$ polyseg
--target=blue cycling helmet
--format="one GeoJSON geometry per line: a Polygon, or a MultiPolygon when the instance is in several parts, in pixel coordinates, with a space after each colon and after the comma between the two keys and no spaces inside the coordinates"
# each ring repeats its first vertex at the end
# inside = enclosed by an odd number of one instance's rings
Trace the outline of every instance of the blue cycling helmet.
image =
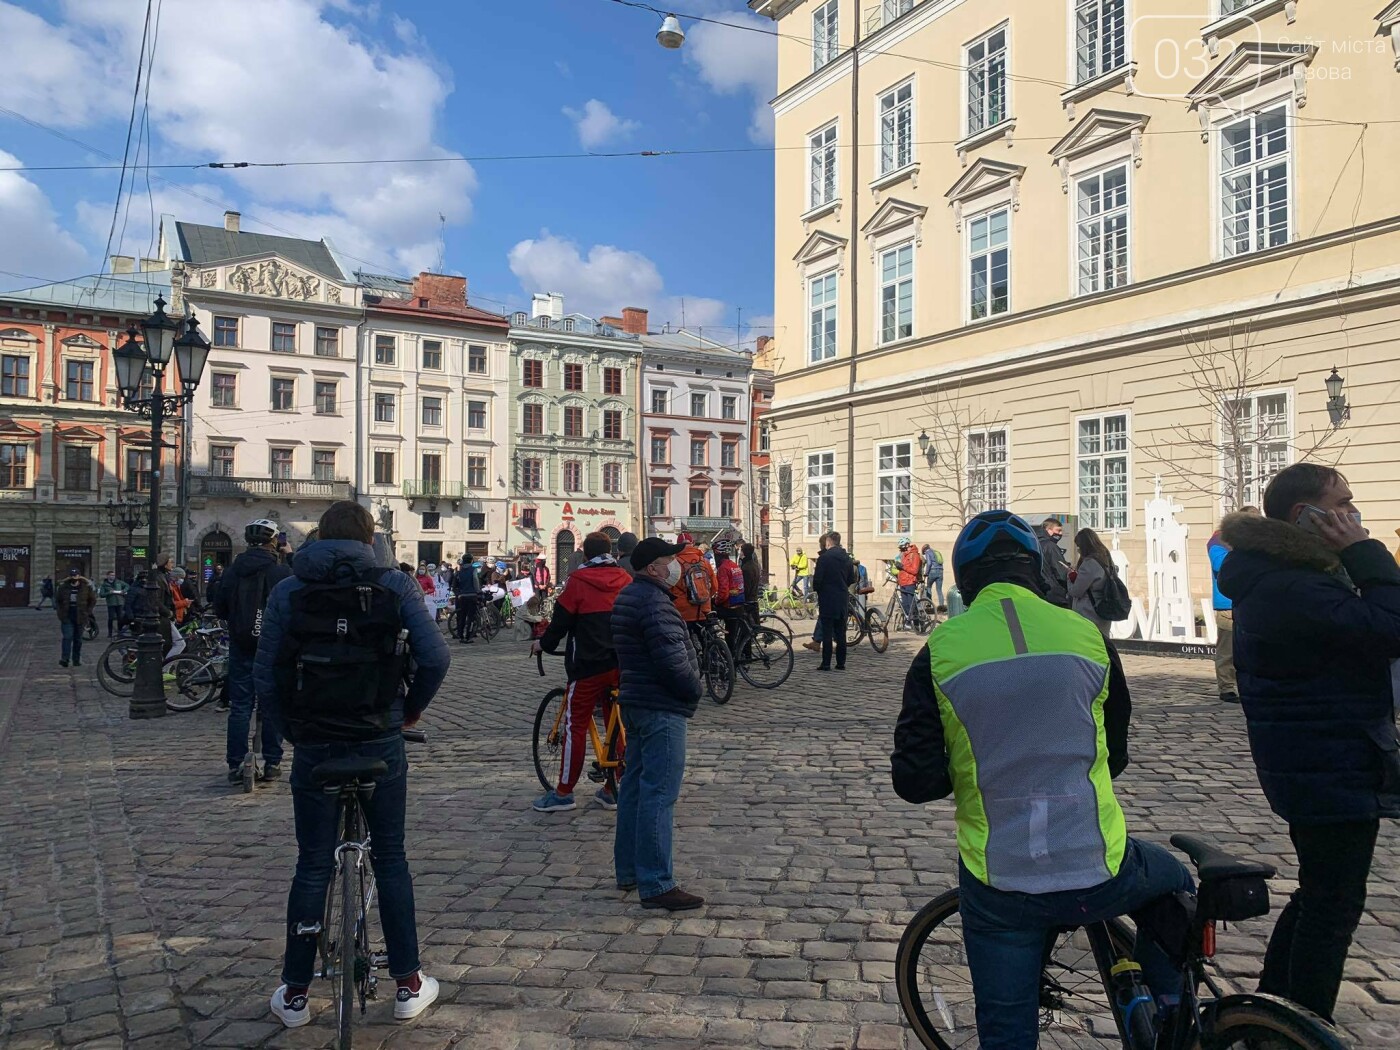
{"type": "Polygon", "coordinates": [[[991,546],[999,540],[1010,540],[1034,559],[1036,573],[1041,571],[1042,557],[1037,538],[1032,528],[1021,518],[1005,510],[993,510],[981,513],[972,518],[962,530],[953,548],[952,559],[955,576],[960,575],[967,565],[985,556],[991,546]]]}

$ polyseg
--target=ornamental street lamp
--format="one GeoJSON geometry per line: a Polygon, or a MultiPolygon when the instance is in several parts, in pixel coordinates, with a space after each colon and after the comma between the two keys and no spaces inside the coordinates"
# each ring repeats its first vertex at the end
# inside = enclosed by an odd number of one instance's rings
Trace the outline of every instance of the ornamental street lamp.
{"type": "Polygon", "coordinates": [[[155,575],[159,552],[160,498],[164,419],[179,412],[192,401],[211,347],[199,332],[197,319],[191,316],[183,321],[166,315],[164,298],[157,296],[153,314],[141,324],[141,341],[134,326],[127,330],[127,339],[113,352],[117,381],[124,408],[151,419],[151,460],[149,505],[146,521],[148,525],[148,564],[135,681],[128,714],[133,719],[161,717],[166,714],[162,669],[165,641],[158,616],[164,601],[155,575]],[[168,394],[164,390],[164,378],[173,355],[182,391],[168,394]]]}
{"type": "Polygon", "coordinates": [[[147,524],[146,508],[137,503],[128,501],[124,498],[115,501],[109,497],[107,504],[107,512],[110,524],[115,528],[124,530],[128,537],[127,548],[129,552],[134,551],[134,532],[147,524]]]}
{"type": "Polygon", "coordinates": [[[1333,366],[1329,376],[1325,378],[1324,383],[1328,395],[1327,406],[1333,428],[1339,427],[1344,422],[1350,419],[1351,411],[1350,407],[1343,392],[1344,379],[1333,366]]]}

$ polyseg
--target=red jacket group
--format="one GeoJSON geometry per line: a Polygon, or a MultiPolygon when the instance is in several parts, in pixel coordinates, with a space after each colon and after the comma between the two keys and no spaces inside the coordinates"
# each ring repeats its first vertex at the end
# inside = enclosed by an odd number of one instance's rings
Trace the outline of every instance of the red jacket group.
{"type": "Polygon", "coordinates": [[[617,596],[632,580],[632,575],[616,564],[583,565],[569,575],[562,591],[556,600],[552,617],[539,643],[545,651],[556,653],[561,640],[568,639],[564,654],[568,679],[573,680],[589,677],[615,669],[618,665],[611,630],[611,615],[617,596]]]}

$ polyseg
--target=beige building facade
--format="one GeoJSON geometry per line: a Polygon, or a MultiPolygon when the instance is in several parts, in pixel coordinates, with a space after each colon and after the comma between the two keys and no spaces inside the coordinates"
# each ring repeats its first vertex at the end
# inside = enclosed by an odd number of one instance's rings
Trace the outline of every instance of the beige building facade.
{"type": "Polygon", "coordinates": [[[1096,529],[1130,560],[1129,586],[1141,593],[1147,552],[1144,507],[1159,483],[1191,530],[1188,557],[1193,596],[1210,595],[1204,544],[1222,512],[1259,499],[1265,482],[1282,466],[1308,457],[1338,465],[1349,477],[1373,534],[1389,541],[1400,518],[1400,406],[1400,202],[1391,175],[1400,157],[1400,100],[1400,70],[1392,36],[1400,8],[1278,0],[1009,0],[991,5],[952,0],[750,2],[779,28],[776,179],[775,385],[771,433],[775,503],[787,499],[794,547],[835,526],[862,558],[887,555],[902,534],[947,549],[965,517],[993,505],[1096,529]],[[1330,404],[1325,381],[1335,368],[1343,390],[1330,404]]]}

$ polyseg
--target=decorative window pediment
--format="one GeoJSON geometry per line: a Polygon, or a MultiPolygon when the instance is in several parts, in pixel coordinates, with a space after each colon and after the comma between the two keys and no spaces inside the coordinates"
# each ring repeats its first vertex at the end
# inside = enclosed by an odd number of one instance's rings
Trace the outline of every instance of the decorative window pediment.
{"type": "Polygon", "coordinates": [[[82,334],[79,334],[69,337],[61,341],[61,345],[67,348],[74,348],[92,351],[99,351],[103,349],[103,345],[82,334]]]}
{"type": "Polygon", "coordinates": [[[37,342],[38,340],[36,336],[26,330],[17,328],[0,329],[0,340],[13,340],[29,342],[37,342]]]}
{"type": "Polygon", "coordinates": [[[1400,0],[1396,0],[1384,8],[1376,17],[1378,24],[1378,35],[1387,35],[1391,38],[1392,49],[1395,55],[1394,66],[1396,70],[1400,72],[1400,0]]]}
{"type": "Polygon", "coordinates": [[[880,205],[868,221],[862,226],[861,231],[865,236],[869,248],[873,254],[878,241],[888,234],[907,231],[911,226],[916,247],[922,245],[922,224],[928,208],[895,198],[890,198],[880,205]]]}
{"type": "Polygon", "coordinates": [[[55,428],[64,441],[99,441],[105,436],[102,432],[82,425],[72,425],[55,428]]]}
{"type": "Polygon", "coordinates": [[[1307,97],[1307,68],[1318,51],[1317,45],[1309,43],[1245,41],[1200,81],[1187,95],[1188,105],[1199,113],[1204,140],[1208,132],[1211,108],[1228,106],[1231,100],[1274,81],[1291,81],[1293,100],[1298,109],[1305,106],[1307,97]]]}
{"type": "Polygon", "coordinates": [[[31,428],[12,419],[0,419],[0,437],[14,437],[26,439],[31,439],[37,436],[39,432],[37,429],[31,428]]]}
{"type": "Polygon", "coordinates": [[[976,160],[945,194],[953,209],[956,227],[961,230],[964,205],[984,195],[997,191],[1009,189],[1012,210],[1019,210],[1019,184],[1025,170],[1024,166],[989,160],[984,157],[976,160]]]}
{"type": "Polygon", "coordinates": [[[822,261],[834,255],[839,273],[844,273],[844,256],[849,239],[824,231],[818,230],[809,235],[793,258],[801,267],[822,261]]]}
{"type": "Polygon", "coordinates": [[[1057,142],[1049,151],[1053,162],[1060,171],[1062,190],[1067,193],[1071,162],[1106,147],[1125,142],[1130,143],[1134,167],[1140,167],[1142,158],[1141,145],[1143,132],[1150,120],[1148,116],[1129,112],[1094,109],[1087,113],[1077,126],[1057,142]]]}

